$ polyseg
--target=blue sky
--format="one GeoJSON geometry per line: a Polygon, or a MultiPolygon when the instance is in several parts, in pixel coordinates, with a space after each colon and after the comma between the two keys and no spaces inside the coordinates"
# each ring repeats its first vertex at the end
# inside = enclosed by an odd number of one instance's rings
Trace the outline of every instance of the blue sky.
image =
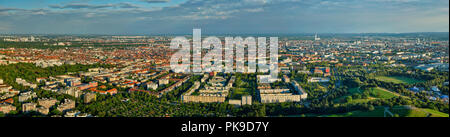
{"type": "Polygon", "coordinates": [[[243,33],[247,34],[256,33],[382,33],[421,32],[449,32],[449,0],[443,0],[0,0],[0,33],[17,33],[62,34],[122,34],[126,35],[143,34],[187,34],[192,33],[192,28],[201,28],[203,33],[238,34],[243,33]]]}

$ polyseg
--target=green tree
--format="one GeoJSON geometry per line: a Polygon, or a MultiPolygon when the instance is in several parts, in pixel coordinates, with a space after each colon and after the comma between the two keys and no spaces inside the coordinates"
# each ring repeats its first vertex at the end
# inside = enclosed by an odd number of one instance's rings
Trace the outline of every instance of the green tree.
{"type": "Polygon", "coordinates": [[[53,109],[50,113],[50,115],[62,115],[62,112],[57,109],[53,109]]]}
{"type": "Polygon", "coordinates": [[[352,100],[352,96],[348,96],[345,98],[346,102],[351,102],[352,100]]]}

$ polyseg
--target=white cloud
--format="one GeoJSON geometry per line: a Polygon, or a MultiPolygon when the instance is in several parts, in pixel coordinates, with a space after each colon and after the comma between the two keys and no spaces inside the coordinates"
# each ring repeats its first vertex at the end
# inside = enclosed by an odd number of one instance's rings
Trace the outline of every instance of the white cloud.
{"type": "Polygon", "coordinates": [[[141,0],[141,1],[149,3],[166,3],[171,1],[169,0],[141,0]]]}
{"type": "Polygon", "coordinates": [[[213,0],[189,0],[183,3],[166,7],[159,7],[151,8],[133,3],[103,3],[98,4],[80,3],[73,3],[54,5],[40,9],[25,9],[10,7],[0,7],[0,17],[4,23],[0,25],[3,31],[19,31],[24,32],[28,31],[47,32],[61,32],[66,31],[83,32],[112,32],[116,31],[123,32],[127,30],[137,32],[143,31],[139,27],[152,26],[154,31],[161,30],[157,32],[169,31],[176,31],[180,28],[190,28],[197,26],[223,31],[233,31],[234,28],[253,32],[258,31],[272,31],[289,32],[293,31],[302,32],[342,32],[379,30],[386,31],[392,30],[399,31],[418,30],[434,30],[448,28],[448,22],[441,18],[448,19],[448,1],[436,0],[419,1],[415,0],[213,0]],[[34,26],[41,29],[32,30],[29,26],[34,26]],[[5,23],[14,24],[7,27],[5,23]],[[409,26],[401,24],[414,24],[409,26]],[[52,26],[56,21],[57,25],[52,26]],[[395,17],[399,19],[394,21],[395,17]]]}

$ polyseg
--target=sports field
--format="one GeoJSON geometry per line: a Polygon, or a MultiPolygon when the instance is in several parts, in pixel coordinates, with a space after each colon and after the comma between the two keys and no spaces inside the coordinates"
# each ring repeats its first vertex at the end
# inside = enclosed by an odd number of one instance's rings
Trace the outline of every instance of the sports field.
{"type": "Polygon", "coordinates": [[[407,84],[411,84],[423,82],[425,81],[413,78],[401,76],[377,76],[374,78],[380,81],[383,81],[397,83],[397,84],[402,83],[407,84]]]}

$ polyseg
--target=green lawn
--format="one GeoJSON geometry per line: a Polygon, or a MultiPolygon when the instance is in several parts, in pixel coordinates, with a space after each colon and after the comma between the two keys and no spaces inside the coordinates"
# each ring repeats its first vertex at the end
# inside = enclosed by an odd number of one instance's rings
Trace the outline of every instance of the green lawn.
{"type": "Polygon", "coordinates": [[[344,102],[346,96],[347,96],[351,95],[355,93],[359,93],[358,88],[351,88],[348,90],[349,94],[344,96],[339,97],[333,100],[335,102],[344,102]]]}
{"type": "Polygon", "coordinates": [[[348,103],[358,104],[356,103],[363,103],[367,102],[371,100],[378,99],[376,98],[370,97],[366,99],[352,99],[352,101],[348,103]]]}
{"type": "Polygon", "coordinates": [[[449,117],[449,114],[444,113],[439,111],[426,108],[427,109],[422,109],[425,111],[429,113],[431,113],[431,117],[449,117]]]}
{"type": "Polygon", "coordinates": [[[357,93],[359,93],[358,88],[352,88],[347,91],[352,94],[357,93]]]}
{"type": "Polygon", "coordinates": [[[241,99],[242,96],[247,95],[251,95],[250,90],[246,88],[234,88],[234,89],[229,96],[231,99],[241,99]]]}
{"type": "Polygon", "coordinates": [[[401,83],[408,84],[412,84],[417,83],[424,82],[423,80],[419,80],[414,78],[399,76],[377,76],[374,78],[380,81],[384,81],[391,82],[398,84],[401,83]]]}
{"type": "MultiPolygon", "coordinates": [[[[383,88],[377,87],[376,88],[372,88],[367,90],[370,94],[369,98],[365,99],[352,99],[352,101],[347,103],[362,103],[367,102],[371,100],[378,99],[387,99],[395,97],[399,95],[389,91],[383,88]]],[[[359,89],[357,88],[352,88],[348,90],[349,94],[345,96],[340,97],[335,99],[334,102],[339,102],[344,103],[345,101],[345,97],[350,96],[356,93],[358,93],[363,94],[357,90],[359,89]]]]}
{"type": "Polygon", "coordinates": [[[403,117],[439,117],[449,117],[449,114],[444,113],[436,110],[425,108],[410,108],[402,106],[396,106],[391,109],[391,112],[394,113],[398,114],[403,117]]]}
{"type": "MultiPolygon", "coordinates": [[[[427,116],[434,117],[449,117],[449,114],[426,108],[411,108],[403,106],[396,106],[388,110],[390,110],[395,116],[396,114],[400,117],[429,117],[427,116]]],[[[357,110],[359,111],[353,111],[345,113],[337,114],[323,115],[318,117],[384,117],[384,108],[382,107],[375,107],[375,110],[371,111],[363,111],[357,110]]]]}
{"type": "Polygon", "coordinates": [[[319,117],[384,117],[384,108],[382,107],[375,107],[375,110],[371,111],[359,111],[361,110],[349,112],[340,114],[337,114],[323,115],[319,117]]]}
{"type": "Polygon", "coordinates": [[[399,96],[385,89],[378,87],[369,89],[368,90],[370,94],[370,96],[377,98],[387,99],[392,98],[397,96],[399,96]]]}

